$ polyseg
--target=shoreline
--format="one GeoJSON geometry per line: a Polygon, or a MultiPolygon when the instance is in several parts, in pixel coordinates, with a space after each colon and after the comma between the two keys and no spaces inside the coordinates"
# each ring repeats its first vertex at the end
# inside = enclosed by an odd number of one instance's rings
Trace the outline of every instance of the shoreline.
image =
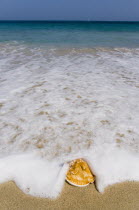
{"type": "Polygon", "coordinates": [[[14,182],[10,181],[2,184],[0,184],[0,209],[5,210],[28,210],[26,209],[33,210],[37,210],[39,209],[44,210],[48,210],[46,209],[52,210],[57,209],[55,210],[75,209],[84,210],[82,209],[91,210],[100,210],[98,209],[109,210],[137,210],[139,207],[139,182],[126,182],[115,184],[106,188],[104,193],[99,193],[96,189],[94,184],[90,184],[89,186],[82,188],[75,187],[70,185],[65,182],[64,187],[61,193],[57,199],[39,198],[24,194],[16,185],[14,182]]]}

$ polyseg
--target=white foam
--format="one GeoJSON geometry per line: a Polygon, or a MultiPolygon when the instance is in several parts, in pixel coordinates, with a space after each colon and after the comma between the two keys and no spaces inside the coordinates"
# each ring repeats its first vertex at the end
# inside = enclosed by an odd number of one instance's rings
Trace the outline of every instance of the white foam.
{"type": "Polygon", "coordinates": [[[1,172],[0,180],[1,184],[3,182],[12,180],[16,182],[17,186],[21,188],[25,193],[30,194],[35,196],[48,197],[55,198],[61,191],[61,189],[64,183],[65,175],[65,174],[67,170],[67,164],[61,164],[54,161],[49,162],[46,160],[41,159],[31,154],[27,154],[25,155],[11,156],[4,158],[0,160],[0,169],[2,173],[1,172]]]}
{"type": "Polygon", "coordinates": [[[133,180],[139,181],[139,168],[138,164],[139,158],[139,119],[138,115],[139,111],[139,73],[139,49],[111,49],[53,50],[34,48],[16,43],[12,44],[6,44],[0,44],[0,112],[0,167],[1,171],[0,180],[1,183],[8,180],[14,180],[23,191],[32,195],[47,197],[54,197],[58,195],[62,188],[67,167],[67,162],[78,157],[82,157],[87,159],[96,176],[97,189],[101,192],[109,185],[122,181],[133,180]]]}
{"type": "Polygon", "coordinates": [[[94,172],[96,176],[96,186],[99,191],[100,192],[104,192],[105,188],[110,185],[121,182],[128,181],[139,181],[139,166],[138,162],[139,160],[139,156],[136,154],[127,152],[125,150],[112,147],[109,145],[105,145],[104,147],[98,148],[90,153],[89,157],[85,159],[87,159],[90,166],[94,172]]]}

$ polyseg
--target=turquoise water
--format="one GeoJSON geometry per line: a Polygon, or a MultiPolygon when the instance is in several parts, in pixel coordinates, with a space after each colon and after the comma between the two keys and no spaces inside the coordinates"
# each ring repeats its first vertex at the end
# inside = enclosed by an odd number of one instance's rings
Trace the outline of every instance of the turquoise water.
{"type": "Polygon", "coordinates": [[[132,23],[124,22],[122,23],[118,22],[112,23],[114,22],[0,22],[0,42],[8,42],[15,41],[22,42],[33,45],[38,45],[48,47],[62,47],[78,48],[107,47],[118,47],[139,48],[139,23],[133,22],[132,23]]]}

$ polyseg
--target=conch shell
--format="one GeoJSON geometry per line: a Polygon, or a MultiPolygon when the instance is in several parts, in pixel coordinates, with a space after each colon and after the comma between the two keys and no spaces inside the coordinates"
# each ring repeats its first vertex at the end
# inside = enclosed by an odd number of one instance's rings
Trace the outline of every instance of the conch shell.
{"type": "Polygon", "coordinates": [[[68,171],[66,177],[67,182],[75,186],[81,186],[79,187],[86,186],[90,183],[93,183],[95,180],[94,176],[90,170],[88,165],[84,160],[80,159],[77,159],[75,160],[70,163],[70,166],[68,171]]]}

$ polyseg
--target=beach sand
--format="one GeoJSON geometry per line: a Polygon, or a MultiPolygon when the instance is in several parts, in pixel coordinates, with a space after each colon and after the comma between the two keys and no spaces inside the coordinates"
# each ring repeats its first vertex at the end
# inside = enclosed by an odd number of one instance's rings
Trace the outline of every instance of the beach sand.
{"type": "Polygon", "coordinates": [[[70,184],[65,183],[63,190],[61,194],[57,199],[53,200],[42,198],[37,198],[30,196],[26,195],[12,182],[8,182],[0,185],[0,210],[64,210],[68,209],[91,210],[139,210],[139,182],[127,182],[113,185],[107,188],[103,194],[98,192],[93,184],[83,188],[74,187],[69,185],[70,184]]]}

